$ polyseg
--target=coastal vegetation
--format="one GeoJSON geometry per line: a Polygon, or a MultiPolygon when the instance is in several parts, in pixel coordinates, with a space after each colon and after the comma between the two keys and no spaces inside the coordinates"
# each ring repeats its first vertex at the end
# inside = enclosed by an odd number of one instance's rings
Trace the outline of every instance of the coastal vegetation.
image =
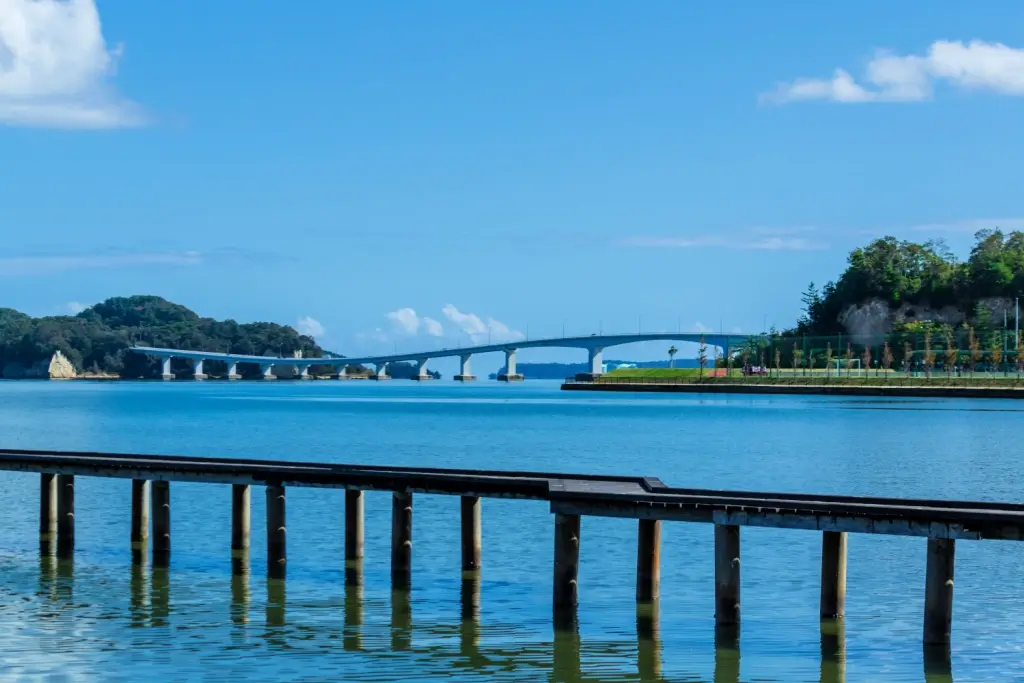
{"type": "MultiPolygon", "coordinates": [[[[160,371],[157,360],[127,351],[132,345],[139,345],[256,355],[289,356],[301,351],[304,357],[318,358],[331,355],[319,346],[313,338],[301,334],[290,326],[267,322],[239,323],[233,320],[220,321],[201,316],[186,307],[155,296],[131,296],[108,299],[73,316],[51,316],[35,318],[12,309],[0,309],[0,370],[5,378],[43,376],[40,371],[58,351],[71,362],[79,373],[128,377],[157,377],[160,371]]],[[[175,360],[174,372],[186,372],[191,370],[187,360],[175,360]]],[[[206,367],[210,374],[219,374],[226,371],[210,361],[206,367]]],[[[242,366],[241,371],[255,373],[257,369],[242,366]]]]}

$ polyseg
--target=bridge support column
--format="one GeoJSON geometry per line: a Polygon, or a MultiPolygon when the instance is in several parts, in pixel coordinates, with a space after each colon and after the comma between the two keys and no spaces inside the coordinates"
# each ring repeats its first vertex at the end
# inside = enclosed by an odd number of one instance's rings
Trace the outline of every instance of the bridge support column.
{"type": "Polygon", "coordinates": [[[506,365],[505,372],[498,375],[498,380],[507,382],[523,380],[524,379],[523,375],[517,373],[516,364],[516,349],[505,350],[506,360],[506,365]]]}
{"type": "Polygon", "coordinates": [[[925,645],[947,645],[950,641],[953,601],[954,575],[955,543],[954,539],[927,539],[927,559],[924,622],[923,636],[925,645]]]}
{"type": "Polygon", "coordinates": [[[170,498],[169,481],[152,481],[150,494],[151,506],[152,534],[152,562],[154,567],[167,567],[169,563],[171,546],[171,535],[170,498]]]}
{"type": "Polygon", "coordinates": [[[204,359],[194,359],[193,362],[193,371],[194,379],[199,380],[207,379],[207,375],[203,373],[204,365],[204,359]]]}
{"type": "Polygon", "coordinates": [[[658,600],[660,596],[660,547],[661,525],[660,520],[640,519],[638,525],[637,575],[636,598],[638,602],[649,602],[658,600]]]}
{"type": "Polygon", "coordinates": [[[59,475],[57,487],[57,556],[61,558],[69,558],[73,555],[75,543],[75,475],[59,475]]]}
{"type": "Polygon", "coordinates": [[[175,378],[171,370],[171,364],[172,358],[168,356],[161,359],[161,378],[164,380],[171,380],[175,378]]]}
{"type": "Polygon", "coordinates": [[[267,541],[267,565],[268,577],[278,579],[285,577],[286,569],[286,510],[285,487],[275,484],[267,484],[266,489],[266,519],[267,541]]]}
{"type": "Polygon", "coordinates": [[[715,616],[716,626],[737,626],[740,620],[740,526],[723,525],[715,524],[715,616]]]}
{"type": "Polygon", "coordinates": [[[248,552],[250,544],[251,522],[251,491],[249,485],[235,483],[232,487],[232,518],[231,547],[233,556],[248,552]]]}
{"type": "Polygon", "coordinates": [[[49,545],[54,540],[57,529],[58,513],[58,475],[50,473],[41,473],[40,478],[40,506],[39,537],[40,543],[49,545]]]}
{"type": "Polygon", "coordinates": [[[350,562],[357,562],[362,560],[364,555],[364,494],[362,490],[345,490],[345,534],[344,541],[346,566],[350,562]]]}
{"type": "Polygon", "coordinates": [[[482,549],[482,529],[481,498],[474,496],[463,496],[460,501],[461,505],[461,544],[462,566],[463,571],[474,571],[481,569],[482,549]]]}
{"type": "Polygon", "coordinates": [[[277,379],[273,372],[273,364],[261,364],[260,367],[261,375],[263,380],[273,380],[277,379]]]}
{"type": "Polygon", "coordinates": [[[348,379],[347,374],[346,365],[342,365],[337,367],[336,368],[336,378],[339,380],[343,380],[348,379]]]}
{"type": "Polygon", "coordinates": [[[241,379],[241,375],[238,373],[237,364],[238,363],[233,361],[228,363],[227,375],[227,379],[234,380],[241,379]]]}
{"type": "Polygon", "coordinates": [[[471,355],[460,355],[460,373],[453,378],[457,381],[472,381],[476,379],[476,377],[472,375],[470,368],[470,363],[471,355]]]}
{"type": "Polygon", "coordinates": [[[375,371],[371,378],[380,381],[387,380],[391,379],[387,372],[387,362],[375,363],[375,371]]]}
{"type": "Polygon", "coordinates": [[[421,381],[434,379],[428,373],[426,365],[428,361],[428,358],[417,359],[417,373],[414,377],[414,379],[421,381]]]}
{"type": "Polygon", "coordinates": [[[413,497],[411,493],[405,492],[394,492],[392,503],[392,523],[391,566],[392,588],[404,590],[409,588],[411,584],[412,526],[413,497]]]}
{"type": "Polygon", "coordinates": [[[309,374],[309,365],[301,365],[297,367],[298,371],[298,375],[299,379],[304,380],[308,380],[312,378],[309,374]]]}
{"type": "Polygon", "coordinates": [[[583,373],[583,378],[590,380],[597,378],[603,373],[603,347],[588,348],[588,372],[583,373]]]}
{"type": "Polygon", "coordinates": [[[130,541],[134,550],[147,541],[149,537],[150,507],[150,488],[149,481],[145,480],[133,479],[131,493],[131,516],[130,541]]]}
{"type": "Polygon", "coordinates": [[[553,594],[553,608],[556,613],[576,610],[578,603],[578,574],[580,543],[580,515],[555,513],[555,532],[553,594]]]}
{"type": "Polygon", "coordinates": [[[823,532],[822,537],[820,613],[821,619],[840,619],[844,617],[845,609],[846,576],[847,562],[847,534],[843,532],[823,532]]]}

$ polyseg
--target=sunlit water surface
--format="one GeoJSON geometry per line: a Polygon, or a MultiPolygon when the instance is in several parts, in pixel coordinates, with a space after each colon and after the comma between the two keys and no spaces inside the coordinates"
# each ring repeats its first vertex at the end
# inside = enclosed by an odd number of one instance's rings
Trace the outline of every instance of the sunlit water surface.
{"type": "MultiPolygon", "coordinates": [[[[918,538],[855,536],[850,538],[847,617],[839,632],[822,633],[818,617],[820,535],[809,532],[748,528],[743,531],[743,622],[739,641],[716,641],[713,620],[712,528],[695,524],[663,525],[662,597],[656,618],[634,605],[636,522],[585,517],[582,527],[578,627],[555,631],[551,615],[552,517],[543,502],[484,500],[484,567],[480,580],[461,577],[457,499],[416,495],[412,593],[392,595],[389,585],[390,494],[366,493],[366,556],[361,587],[345,587],[342,491],[292,488],[288,495],[288,579],[282,583],[265,578],[264,496],[255,489],[250,575],[231,575],[229,486],[172,484],[173,555],[169,571],[134,566],[129,548],[129,482],[79,477],[76,483],[77,548],[73,563],[40,556],[37,545],[38,475],[0,474],[0,676],[3,680],[184,679],[427,681],[942,681],[1005,681],[1024,676],[1024,545],[1006,542],[963,542],[958,545],[951,675],[940,662],[927,664],[921,645],[926,542],[918,538]]],[[[350,382],[0,383],[0,447],[262,457],[354,463],[650,475],[679,486],[1020,501],[1024,495],[1023,403],[986,401],[584,394],[560,392],[557,384],[350,382]]]]}

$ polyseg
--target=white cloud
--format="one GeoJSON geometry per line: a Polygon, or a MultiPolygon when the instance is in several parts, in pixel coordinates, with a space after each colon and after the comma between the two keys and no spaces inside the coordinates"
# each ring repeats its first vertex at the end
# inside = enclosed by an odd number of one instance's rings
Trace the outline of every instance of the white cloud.
{"type": "Polygon", "coordinates": [[[119,47],[109,50],[102,34],[99,15],[94,0],[0,0],[0,124],[83,129],[101,129],[143,125],[146,121],[141,107],[119,95],[111,83],[121,51],[119,47]]]}
{"type": "Polygon", "coordinates": [[[18,256],[0,257],[0,276],[23,276],[40,275],[71,270],[116,268],[139,266],[190,266],[199,265],[204,262],[202,254],[193,250],[183,252],[156,252],[62,255],[18,256]]]}
{"type": "Polygon", "coordinates": [[[423,317],[421,321],[424,331],[429,335],[437,337],[442,337],[444,334],[444,330],[442,324],[438,321],[429,317],[423,317]]]}
{"type": "Polygon", "coordinates": [[[985,90],[1000,94],[1018,96],[1024,95],[1024,49],[1013,48],[1002,44],[976,40],[965,43],[960,41],[934,41],[925,55],[896,55],[886,51],[878,51],[867,64],[863,81],[859,84],[845,69],[836,69],[832,77],[825,79],[801,78],[791,82],[778,84],[775,91],[761,95],[761,102],[780,104],[799,101],[824,100],[844,103],[924,101],[932,98],[935,84],[942,83],[968,90],[985,90]]]}
{"type": "Polygon", "coordinates": [[[699,321],[695,323],[696,332],[704,334],[709,333],[713,331],[712,329],[706,326],[699,321]]]}
{"type": "Polygon", "coordinates": [[[406,335],[415,335],[418,331],[420,324],[420,319],[414,309],[406,307],[391,312],[386,314],[386,318],[390,321],[395,330],[406,335]]]}
{"type": "Polygon", "coordinates": [[[493,318],[489,317],[485,321],[474,313],[462,313],[453,304],[447,304],[442,310],[445,316],[476,344],[489,343],[497,343],[520,340],[526,338],[522,333],[509,327],[504,323],[493,318]]]}
{"type": "Polygon", "coordinates": [[[295,329],[301,334],[318,339],[325,335],[325,329],[319,321],[309,316],[304,316],[298,319],[295,329]]]}
{"type": "Polygon", "coordinates": [[[733,249],[779,251],[812,251],[826,249],[828,245],[803,237],[776,235],[740,235],[731,237],[722,235],[700,235],[691,237],[635,237],[622,241],[627,246],[662,248],[705,248],[709,247],[733,249]]]}
{"type": "Polygon", "coordinates": [[[76,301],[72,301],[65,304],[64,308],[65,312],[71,315],[76,315],[80,313],[88,308],[88,306],[76,301]]]}
{"type": "Polygon", "coordinates": [[[919,224],[908,228],[916,232],[939,233],[958,233],[973,234],[984,229],[999,229],[1005,232],[1024,230],[1024,218],[995,218],[991,219],[971,219],[942,223],[919,224]]]}

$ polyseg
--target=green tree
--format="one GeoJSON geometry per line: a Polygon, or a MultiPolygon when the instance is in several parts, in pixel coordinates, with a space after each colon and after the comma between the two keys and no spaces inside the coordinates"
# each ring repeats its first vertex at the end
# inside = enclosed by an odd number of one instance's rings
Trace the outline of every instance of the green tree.
{"type": "Polygon", "coordinates": [[[668,349],[668,353],[670,360],[670,368],[674,368],[674,358],[678,351],[678,350],[674,344],[668,349]]]}

